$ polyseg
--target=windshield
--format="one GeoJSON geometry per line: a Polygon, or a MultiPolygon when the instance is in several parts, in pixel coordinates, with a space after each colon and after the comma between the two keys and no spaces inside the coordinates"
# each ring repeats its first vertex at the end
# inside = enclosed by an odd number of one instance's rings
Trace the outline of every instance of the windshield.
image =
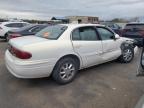
{"type": "Polygon", "coordinates": [[[49,26],[46,28],[37,33],[36,36],[48,39],[53,39],[54,40],[58,39],[61,35],[67,28],[67,26],[61,25],[52,25],[54,26],[49,26]]]}

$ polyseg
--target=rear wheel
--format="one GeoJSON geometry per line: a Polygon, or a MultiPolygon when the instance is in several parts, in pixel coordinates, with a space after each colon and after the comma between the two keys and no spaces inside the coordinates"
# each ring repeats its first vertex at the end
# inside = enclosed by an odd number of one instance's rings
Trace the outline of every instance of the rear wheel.
{"type": "Polygon", "coordinates": [[[5,35],[5,39],[8,43],[9,40],[7,32],[5,35]]]}
{"type": "Polygon", "coordinates": [[[72,79],[74,79],[79,68],[79,66],[76,61],[75,59],[68,57],[61,59],[56,65],[53,71],[52,76],[55,81],[60,84],[66,84],[72,81],[74,80],[72,79]]]}
{"type": "Polygon", "coordinates": [[[122,54],[119,58],[119,61],[123,63],[128,63],[132,61],[134,57],[134,49],[132,47],[128,46],[126,48],[125,46],[122,50],[122,54]]]}

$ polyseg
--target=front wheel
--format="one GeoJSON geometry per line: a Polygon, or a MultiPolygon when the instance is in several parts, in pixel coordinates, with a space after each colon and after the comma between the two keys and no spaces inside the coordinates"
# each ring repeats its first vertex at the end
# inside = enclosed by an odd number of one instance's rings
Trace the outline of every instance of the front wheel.
{"type": "Polygon", "coordinates": [[[75,77],[79,67],[76,61],[74,60],[76,59],[70,58],[66,57],[68,58],[64,58],[59,61],[56,65],[53,71],[52,76],[55,81],[60,84],[66,84],[72,81],[73,81],[73,80],[75,77]]]}
{"type": "Polygon", "coordinates": [[[134,57],[134,49],[132,47],[128,46],[122,49],[122,54],[119,58],[118,60],[123,63],[128,63],[132,61],[134,57]]]}

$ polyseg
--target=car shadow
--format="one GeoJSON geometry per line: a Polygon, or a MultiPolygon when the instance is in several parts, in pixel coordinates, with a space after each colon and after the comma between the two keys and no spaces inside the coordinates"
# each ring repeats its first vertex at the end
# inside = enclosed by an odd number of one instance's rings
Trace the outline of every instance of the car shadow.
{"type": "Polygon", "coordinates": [[[0,42],[6,42],[6,40],[4,39],[0,39],[0,42]]]}
{"type": "Polygon", "coordinates": [[[113,65],[115,63],[121,64],[115,60],[112,61],[111,61],[97,65],[86,68],[79,71],[78,76],[81,74],[89,74],[89,71],[92,71],[100,69],[104,67],[108,67],[113,65]]]}
{"type": "MultiPolygon", "coordinates": [[[[48,87],[48,88],[50,87],[63,86],[58,84],[51,78],[53,77],[45,77],[47,78],[43,78],[29,79],[19,79],[15,78],[19,84],[21,84],[26,87],[32,87],[41,88],[48,87]]],[[[113,63],[117,63],[114,61],[110,61],[112,62],[109,62],[102,64],[94,66],[84,69],[80,70],[76,76],[75,80],[68,84],[66,85],[73,85],[77,83],[76,81],[80,79],[80,77],[85,77],[91,73],[91,74],[95,73],[94,74],[100,73],[99,72],[98,70],[106,66],[107,67],[109,67],[111,65],[112,67],[113,63]],[[95,72],[96,70],[96,73],[95,72]]]]}

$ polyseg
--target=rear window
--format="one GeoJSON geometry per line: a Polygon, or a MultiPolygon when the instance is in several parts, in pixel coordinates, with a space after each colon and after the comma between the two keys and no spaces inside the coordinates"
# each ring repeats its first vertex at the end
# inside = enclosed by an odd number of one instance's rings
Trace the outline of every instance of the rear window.
{"type": "Polygon", "coordinates": [[[36,36],[44,38],[49,39],[55,40],[58,39],[67,28],[67,26],[59,25],[52,25],[54,26],[49,26],[37,33],[36,36]]]}
{"type": "Polygon", "coordinates": [[[127,24],[125,27],[125,29],[131,29],[135,28],[140,29],[144,29],[144,24],[127,24]]]}

